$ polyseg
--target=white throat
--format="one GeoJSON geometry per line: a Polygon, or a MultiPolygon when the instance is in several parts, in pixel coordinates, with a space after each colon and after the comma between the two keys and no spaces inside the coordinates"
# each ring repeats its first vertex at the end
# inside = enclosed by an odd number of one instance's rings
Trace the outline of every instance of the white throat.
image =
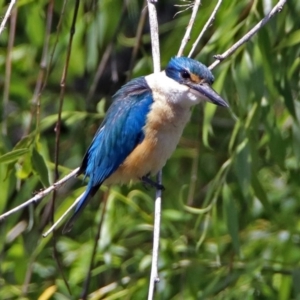
{"type": "Polygon", "coordinates": [[[167,102],[184,107],[190,107],[199,103],[204,100],[198,92],[189,88],[189,87],[183,84],[180,84],[174,80],[168,77],[165,73],[165,71],[161,71],[163,72],[151,74],[145,77],[147,83],[151,89],[153,93],[154,99],[156,101],[155,95],[159,95],[158,99],[164,98],[167,102]]]}

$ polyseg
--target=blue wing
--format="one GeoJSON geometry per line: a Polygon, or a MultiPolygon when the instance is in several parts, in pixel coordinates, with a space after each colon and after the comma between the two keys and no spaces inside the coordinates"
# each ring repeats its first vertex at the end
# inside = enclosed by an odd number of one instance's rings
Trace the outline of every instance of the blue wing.
{"type": "Polygon", "coordinates": [[[63,232],[69,232],[75,220],[86,205],[91,197],[96,193],[100,186],[122,163],[133,150],[144,138],[144,134],[143,127],[145,126],[147,115],[153,102],[152,93],[143,77],[132,80],[125,85],[114,95],[112,104],[108,111],[104,120],[97,132],[90,146],[87,151],[82,163],[79,174],[84,173],[89,179],[87,188],[77,206],[74,214],[67,223],[63,232]]]}

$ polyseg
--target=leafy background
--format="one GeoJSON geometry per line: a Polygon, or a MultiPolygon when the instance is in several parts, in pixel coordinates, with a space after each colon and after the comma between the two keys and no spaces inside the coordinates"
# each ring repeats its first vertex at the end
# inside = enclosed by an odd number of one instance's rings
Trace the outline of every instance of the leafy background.
{"type": "MultiPolygon", "coordinates": [[[[300,124],[299,80],[300,48],[300,1],[290,0],[281,12],[233,55],[220,64],[213,72],[216,78],[214,87],[230,104],[229,111],[209,104],[196,107],[176,151],[163,170],[163,182],[164,186],[159,268],[161,277],[155,295],[159,299],[300,299],[300,124]]],[[[92,274],[87,293],[89,299],[143,299],[147,297],[151,258],[154,191],[145,189],[141,184],[127,186],[103,187],[78,221],[70,234],[62,236],[60,228],[53,237],[42,238],[42,234],[50,225],[52,196],[48,196],[39,204],[14,214],[0,224],[0,299],[78,299],[83,292],[87,273],[92,274]],[[99,241],[95,238],[105,199],[107,206],[99,241]],[[96,242],[97,248],[94,265],[89,273],[90,258],[96,242]],[[68,292],[64,277],[72,294],[68,292]]],[[[0,38],[0,85],[3,93],[1,109],[0,168],[1,195],[0,214],[27,200],[36,192],[54,182],[56,125],[61,98],[61,79],[66,58],[75,5],[75,1],[18,1],[15,33],[10,22],[0,38]],[[53,19],[50,33],[46,34],[46,19],[51,15],[53,19]],[[39,98],[36,86],[41,82],[45,84],[39,98]],[[46,57],[47,73],[41,63],[42,57],[46,57]],[[49,39],[48,52],[43,56],[44,46],[49,39]]],[[[59,147],[59,178],[78,166],[110,102],[110,97],[126,80],[152,72],[152,60],[148,20],[143,24],[145,13],[145,2],[136,0],[92,1],[80,1],[65,88],[59,147]],[[96,74],[103,63],[105,67],[97,80],[96,74]],[[141,40],[137,38],[138,25],[142,28],[141,40]]],[[[224,52],[262,18],[277,2],[269,0],[233,0],[223,2],[214,22],[197,47],[193,57],[208,65],[214,61],[213,55],[224,52]]],[[[157,4],[160,32],[161,62],[164,67],[170,58],[176,55],[190,17],[191,9],[175,6],[189,3],[164,0],[157,4]]],[[[81,179],[72,179],[56,193],[54,218],[57,219],[84,189],[81,179]]],[[[188,44],[184,54],[188,54],[197,36],[214,8],[216,1],[203,0],[188,44]]],[[[0,0],[1,16],[6,12],[8,1],[0,0]]]]}

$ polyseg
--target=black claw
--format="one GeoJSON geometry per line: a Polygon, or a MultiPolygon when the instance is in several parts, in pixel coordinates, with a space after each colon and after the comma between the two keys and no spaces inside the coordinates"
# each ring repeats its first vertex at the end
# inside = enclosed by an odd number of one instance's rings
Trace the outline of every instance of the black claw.
{"type": "Polygon", "coordinates": [[[152,180],[147,176],[143,176],[142,178],[141,176],[141,180],[143,184],[146,189],[149,187],[147,186],[153,187],[157,189],[162,190],[162,191],[165,190],[165,187],[162,185],[152,180]]]}

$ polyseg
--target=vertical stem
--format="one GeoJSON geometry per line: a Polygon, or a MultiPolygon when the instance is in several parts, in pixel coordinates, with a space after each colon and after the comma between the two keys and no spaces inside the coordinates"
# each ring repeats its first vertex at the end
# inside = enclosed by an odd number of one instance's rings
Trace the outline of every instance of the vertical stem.
{"type": "MultiPolygon", "coordinates": [[[[73,39],[75,32],[76,22],[79,8],[80,0],[76,0],[75,3],[73,17],[71,26],[67,51],[66,59],[61,79],[60,85],[61,87],[59,101],[58,118],[55,129],[56,134],[55,145],[55,156],[54,181],[57,181],[59,177],[58,167],[59,157],[59,150],[61,126],[61,118],[64,100],[65,91],[66,87],[66,81],[71,53],[73,39]]],[[[72,292],[67,280],[63,272],[63,268],[59,258],[59,254],[57,248],[55,230],[53,233],[53,255],[55,259],[60,272],[62,276],[64,282],[71,296],[72,292]]],[[[56,194],[56,190],[54,190],[52,195],[51,208],[51,219],[52,225],[54,222],[54,213],[56,194]]]]}
{"type": "Polygon", "coordinates": [[[151,39],[152,51],[153,65],[154,73],[160,72],[160,59],[159,40],[158,27],[157,14],[155,6],[153,3],[155,1],[148,0],[148,7],[149,17],[150,29],[151,39]]]}
{"type": "MultiPolygon", "coordinates": [[[[162,193],[160,189],[157,189],[156,193],[155,206],[154,221],[153,244],[152,262],[150,280],[148,295],[148,300],[152,300],[154,296],[155,284],[159,281],[158,272],[158,263],[159,245],[160,233],[161,211],[161,195],[162,193]]],[[[153,3],[154,1],[148,0],[148,4],[149,18],[151,38],[152,50],[153,63],[154,73],[160,72],[160,63],[159,40],[157,14],[155,6],[153,3]]],[[[162,181],[162,171],[159,171],[157,177],[157,181],[160,185],[162,181]]]]}
{"type": "MultiPolygon", "coordinates": [[[[148,294],[148,300],[150,300],[154,299],[155,284],[159,282],[158,267],[159,244],[160,238],[160,234],[161,212],[161,207],[162,191],[159,189],[157,189],[156,192],[155,208],[154,219],[153,240],[152,264],[151,267],[150,282],[148,294]]],[[[162,171],[158,171],[160,172],[157,175],[157,181],[160,185],[162,182],[162,171]]]]}

